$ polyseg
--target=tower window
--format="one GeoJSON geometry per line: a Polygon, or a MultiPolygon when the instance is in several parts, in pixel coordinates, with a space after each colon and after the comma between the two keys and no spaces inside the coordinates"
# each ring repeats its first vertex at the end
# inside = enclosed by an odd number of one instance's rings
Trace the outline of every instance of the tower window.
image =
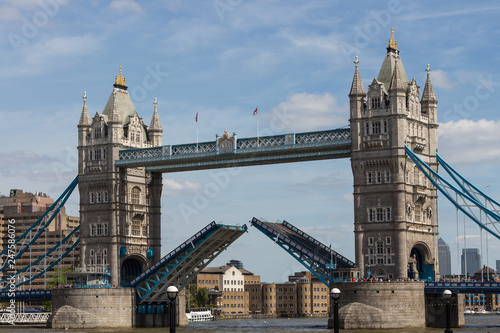
{"type": "Polygon", "coordinates": [[[384,249],[383,244],[384,243],[380,242],[378,243],[377,244],[377,254],[384,254],[384,249]]]}
{"type": "Polygon", "coordinates": [[[372,184],[373,182],[373,173],[370,171],[368,171],[367,174],[367,184],[372,184]]]}
{"type": "Polygon", "coordinates": [[[373,245],[374,243],[374,238],[373,237],[369,237],[368,240],[368,245],[373,245]]]}
{"type": "Polygon", "coordinates": [[[380,121],[377,121],[372,123],[372,134],[380,134],[381,132],[381,125],[380,121]]]}
{"type": "Polygon", "coordinates": [[[94,160],[101,160],[101,149],[95,149],[94,152],[94,160]]]}
{"type": "Polygon", "coordinates": [[[371,108],[373,109],[380,108],[381,106],[381,98],[379,97],[372,97],[371,100],[371,108]]]}
{"type": "Polygon", "coordinates": [[[383,133],[388,133],[388,125],[386,120],[384,120],[383,123],[383,133]]]}
{"type": "Polygon", "coordinates": [[[141,202],[141,191],[139,187],[134,187],[131,192],[131,203],[134,204],[140,204],[141,202]]]}
{"type": "Polygon", "coordinates": [[[391,181],[391,174],[387,169],[384,173],[385,177],[385,183],[390,183],[391,181]]]}

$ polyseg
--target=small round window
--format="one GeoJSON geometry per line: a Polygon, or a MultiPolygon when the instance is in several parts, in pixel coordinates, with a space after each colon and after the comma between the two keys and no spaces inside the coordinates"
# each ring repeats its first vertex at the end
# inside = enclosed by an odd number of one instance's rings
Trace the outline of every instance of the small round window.
{"type": "Polygon", "coordinates": [[[233,271],[232,273],[233,277],[235,275],[235,271],[233,271]]]}

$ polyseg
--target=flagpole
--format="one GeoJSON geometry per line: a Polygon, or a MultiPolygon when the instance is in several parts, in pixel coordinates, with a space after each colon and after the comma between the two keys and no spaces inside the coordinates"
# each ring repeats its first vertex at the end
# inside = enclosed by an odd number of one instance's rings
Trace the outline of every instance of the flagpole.
{"type": "Polygon", "coordinates": [[[196,153],[198,153],[198,113],[197,111],[196,118],[196,135],[197,133],[196,138],[196,153]]]}
{"type": "MultiPolygon", "coordinates": [[[[257,144],[258,148],[260,146],[259,141],[259,114],[257,110],[257,144]]],[[[258,107],[257,105],[257,109],[258,111],[258,107]]]]}

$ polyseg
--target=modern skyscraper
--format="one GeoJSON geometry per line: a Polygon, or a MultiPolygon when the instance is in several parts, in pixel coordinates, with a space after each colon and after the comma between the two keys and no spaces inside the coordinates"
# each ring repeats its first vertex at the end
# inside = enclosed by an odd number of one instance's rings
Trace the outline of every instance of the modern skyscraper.
{"type": "Polygon", "coordinates": [[[439,238],[438,243],[439,265],[440,276],[451,275],[451,270],[451,254],[449,245],[441,238],[439,238]]]}
{"type": "Polygon", "coordinates": [[[500,272],[500,260],[496,260],[496,270],[500,272]]]}
{"type": "Polygon", "coordinates": [[[461,264],[462,264],[461,273],[463,276],[467,273],[470,275],[477,271],[481,268],[481,256],[479,252],[479,249],[475,248],[471,248],[467,249],[462,249],[461,264]]]}

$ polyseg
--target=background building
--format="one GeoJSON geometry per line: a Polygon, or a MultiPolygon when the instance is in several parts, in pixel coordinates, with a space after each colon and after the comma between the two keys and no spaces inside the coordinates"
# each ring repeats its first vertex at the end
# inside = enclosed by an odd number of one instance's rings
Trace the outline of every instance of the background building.
{"type": "Polygon", "coordinates": [[[496,270],[499,271],[500,271],[500,260],[496,260],[496,270]]]}
{"type": "Polygon", "coordinates": [[[451,275],[451,254],[449,245],[441,238],[439,238],[438,243],[439,265],[439,269],[441,277],[443,277],[447,275],[451,275]]]}
{"type": "Polygon", "coordinates": [[[479,252],[479,249],[475,248],[470,248],[468,249],[462,249],[461,262],[462,267],[461,270],[461,274],[464,275],[466,274],[471,275],[473,274],[481,268],[481,256],[479,252]]]}
{"type": "MultiPolygon", "coordinates": [[[[5,249],[8,245],[8,230],[9,220],[14,220],[15,231],[16,239],[32,226],[47,210],[55,201],[46,194],[39,192],[34,194],[18,189],[13,189],[8,196],[0,196],[0,250],[5,249]]],[[[36,260],[57,244],[61,239],[65,237],[75,228],[79,225],[79,218],[70,216],[65,213],[64,206],[60,211],[49,226],[44,233],[40,235],[33,245],[16,260],[16,270],[19,270],[36,260]]],[[[73,269],[79,258],[78,246],[73,252],[63,259],[61,263],[55,266],[45,274],[33,280],[20,289],[39,289],[48,287],[52,284],[57,284],[57,280],[56,271],[59,276],[59,280],[62,284],[62,273],[73,269]]],[[[5,269],[0,275],[3,279],[11,274],[5,269]]],[[[29,279],[30,273],[28,270],[21,278],[29,279]]],[[[31,274],[37,274],[33,267],[31,274]]],[[[21,250],[21,245],[18,245],[17,251],[21,250]]],[[[74,239],[78,238],[78,234],[76,234],[74,239]]]]}

